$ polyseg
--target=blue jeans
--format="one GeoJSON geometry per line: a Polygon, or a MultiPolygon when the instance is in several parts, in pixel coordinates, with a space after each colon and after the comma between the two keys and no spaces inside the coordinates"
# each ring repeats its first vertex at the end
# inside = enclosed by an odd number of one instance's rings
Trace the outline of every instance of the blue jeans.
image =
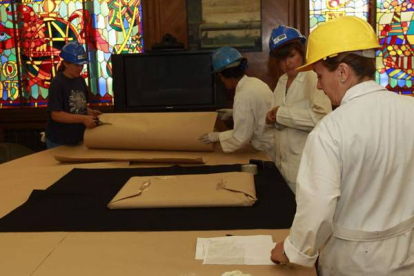
{"type": "Polygon", "coordinates": [[[61,144],[53,142],[46,138],[46,148],[49,149],[53,148],[64,145],[62,144],[61,144]]]}

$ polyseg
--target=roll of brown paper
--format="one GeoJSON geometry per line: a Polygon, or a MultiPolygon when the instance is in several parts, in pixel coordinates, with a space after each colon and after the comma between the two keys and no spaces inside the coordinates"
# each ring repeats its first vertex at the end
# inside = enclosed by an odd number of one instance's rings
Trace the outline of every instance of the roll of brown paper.
{"type": "Polygon", "coordinates": [[[216,112],[172,112],[168,113],[109,113],[100,115],[100,121],[102,124],[95,128],[85,130],[84,142],[87,147],[93,149],[124,149],[147,150],[196,151],[213,151],[212,144],[204,144],[199,141],[199,137],[204,134],[213,131],[217,115],[216,112]]]}

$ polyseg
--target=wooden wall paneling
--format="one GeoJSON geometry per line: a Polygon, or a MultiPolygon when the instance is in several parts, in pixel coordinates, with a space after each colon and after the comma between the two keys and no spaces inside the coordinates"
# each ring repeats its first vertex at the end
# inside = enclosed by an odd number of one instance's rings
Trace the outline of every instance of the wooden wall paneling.
{"type": "Polygon", "coordinates": [[[374,29],[375,30],[377,31],[377,21],[376,23],[377,16],[376,1],[370,1],[369,4],[369,12],[368,21],[374,29]]]}
{"type": "Polygon", "coordinates": [[[302,0],[290,0],[289,3],[288,12],[289,10],[288,17],[288,25],[297,29],[304,35],[307,37],[309,34],[309,1],[307,0],[306,1],[302,0]]]}
{"type": "Polygon", "coordinates": [[[144,50],[150,50],[152,44],[156,43],[160,38],[158,36],[160,32],[161,23],[159,22],[160,18],[159,13],[159,0],[142,0],[141,4],[142,4],[142,18],[144,42],[144,50]]]}
{"type": "Polygon", "coordinates": [[[39,151],[44,149],[45,145],[40,142],[40,132],[45,130],[47,118],[47,112],[46,108],[22,108],[18,109],[4,109],[0,110],[0,143],[7,142],[21,144],[35,151],[39,151]]]}
{"type": "Polygon", "coordinates": [[[287,25],[289,18],[288,7],[289,9],[289,0],[280,0],[276,1],[272,0],[262,0],[262,52],[251,52],[243,53],[243,55],[247,57],[249,61],[249,66],[247,72],[249,76],[257,77],[267,83],[271,89],[273,91],[282,72],[278,70],[274,59],[269,57],[269,45],[268,45],[271,32],[273,29],[282,24],[287,25]]]}
{"type": "Polygon", "coordinates": [[[26,128],[32,126],[38,128],[44,128],[46,124],[47,116],[48,116],[46,108],[7,108],[0,110],[0,127],[5,128],[26,128]]]}
{"type": "Polygon", "coordinates": [[[144,50],[150,50],[152,45],[161,42],[163,34],[169,33],[175,37],[176,37],[178,42],[184,43],[185,47],[187,47],[187,21],[186,0],[142,0],[143,16],[144,42],[144,50]]]}

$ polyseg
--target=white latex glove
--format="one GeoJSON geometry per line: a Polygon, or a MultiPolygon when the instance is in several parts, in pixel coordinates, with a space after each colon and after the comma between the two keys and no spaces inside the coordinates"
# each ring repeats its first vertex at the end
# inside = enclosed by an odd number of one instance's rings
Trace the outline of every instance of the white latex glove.
{"type": "Polygon", "coordinates": [[[213,143],[219,141],[219,132],[210,132],[212,133],[207,133],[201,136],[199,139],[202,143],[208,144],[213,143]]]}
{"type": "Polygon", "coordinates": [[[221,120],[226,120],[232,117],[233,117],[233,109],[220,109],[216,111],[218,112],[218,118],[221,120]]]}

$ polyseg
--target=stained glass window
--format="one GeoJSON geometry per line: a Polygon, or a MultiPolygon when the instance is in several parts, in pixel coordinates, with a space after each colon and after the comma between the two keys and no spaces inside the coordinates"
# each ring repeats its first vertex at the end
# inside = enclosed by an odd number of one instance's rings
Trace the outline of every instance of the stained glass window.
{"type": "Polygon", "coordinates": [[[73,0],[44,0],[6,1],[0,1],[0,108],[19,107],[31,107],[46,106],[50,81],[55,74],[57,66],[60,61],[59,53],[61,48],[69,41],[78,41],[86,46],[91,62],[83,69],[82,76],[88,80],[91,91],[90,103],[94,105],[112,105],[113,100],[112,81],[112,71],[110,59],[112,53],[137,53],[142,52],[143,48],[141,0],[95,0],[91,1],[73,0]]]}
{"type": "Polygon", "coordinates": [[[309,4],[310,10],[309,9],[310,19],[310,31],[312,31],[317,25],[330,19],[342,16],[356,16],[366,20],[368,19],[369,5],[370,0],[310,0],[309,4]]]}
{"type": "Polygon", "coordinates": [[[377,66],[376,81],[391,91],[401,94],[414,96],[414,85],[413,87],[414,74],[413,70],[414,64],[414,0],[407,0],[391,1],[383,0],[377,2],[377,33],[382,47],[377,55],[377,66]]]}
{"type": "Polygon", "coordinates": [[[401,94],[414,96],[414,85],[413,87],[414,75],[414,0],[370,0],[350,1],[310,0],[310,27],[311,31],[320,23],[337,16],[352,15],[357,16],[366,20],[369,18],[369,5],[376,5],[376,28],[379,41],[382,47],[377,53],[376,62],[377,71],[375,76],[377,82],[391,91],[401,94]]]}

